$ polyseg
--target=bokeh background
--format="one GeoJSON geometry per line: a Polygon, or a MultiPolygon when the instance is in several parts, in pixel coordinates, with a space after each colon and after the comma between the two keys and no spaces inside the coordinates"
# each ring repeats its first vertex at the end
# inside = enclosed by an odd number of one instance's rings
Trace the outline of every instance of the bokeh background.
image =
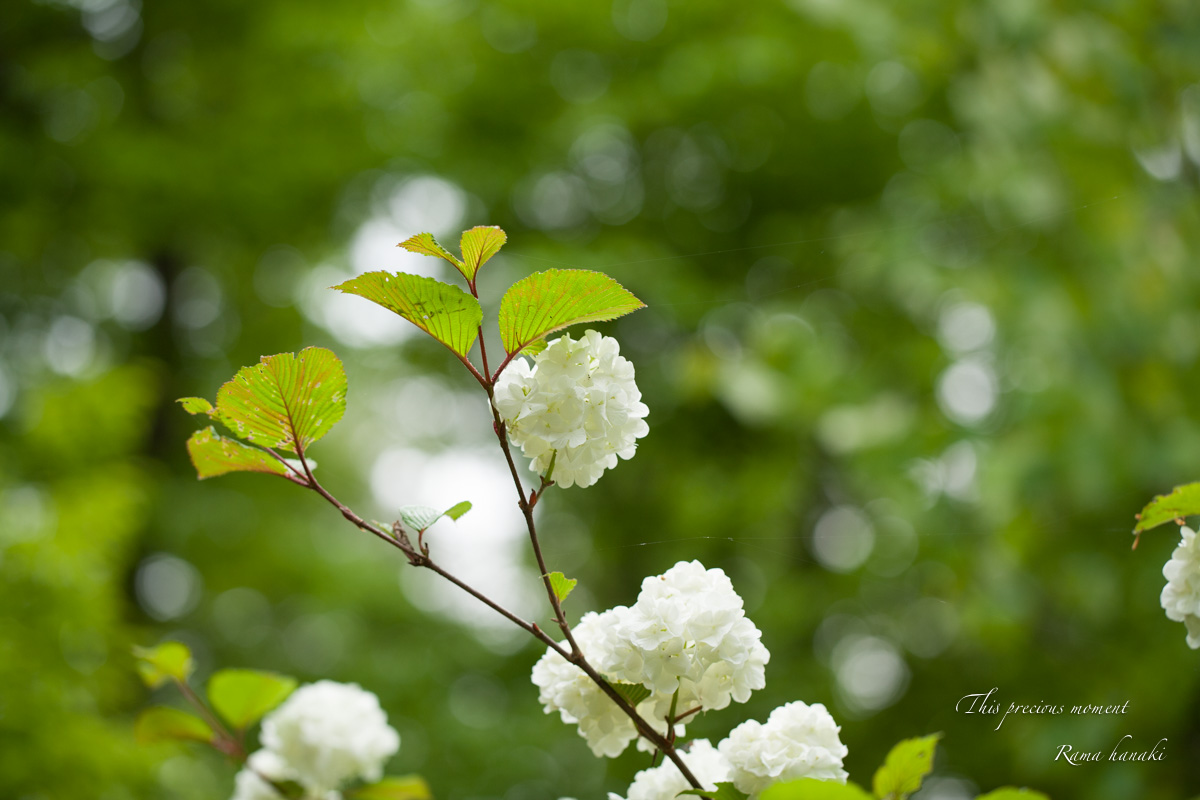
{"type": "Polygon", "coordinates": [[[393,519],[400,504],[475,501],[468,517],[433,529],[435,553],[530,615],[547,617],[479,388],[443,350],[365,302],[324,288],[377,268],[438,274],[438,264],[394,248],[407,235],[430,230],[452,245],[465,226],[501,224],[510,241],[480,279],[491,309],[512,280],[553,265],[605,269],[650,306],[607,327],[636,365],[652,426],[637,455],[589,489],[552,492],[539,509],[549,561],[581,582],[567,606],[573,615],[633,601],[641,578],[693,557],[730,572],[771,652],[767,688],[746,704],[699,719],[690,731],[714,738],[790,699],[826,702],[842,725],[851,775],[862,782],[899,737],[946,732],[928,800],[958,800],[1005,783],[1028,784],[1059,798],[1174,800],[1200,792],[1200,662],[1157,603],[1175,531],[1157,529],[1130,552],[1132,516],[1151,495],[1200,476],[1200,272],[1200,12],[1191,0],[1089,3],[811,0],[765,3],[664,0],[384,0],[160,3],[131,0],[9,2],[0,33],[0,796],[16,798],[221,798],[231,793],[233,769],[211,753],[133,744],[131,720],[152,699],[133,677],[129,646],[177,637],[196,649],[201,671],[241,665],[359,683],[379,694],[404,742],[389,771],[425,773],[439,798],[595,798],[623,791],[645,755],[595,760],[574,731],[543,715],[527,673],[540,651],[347,525],[316,497],[263,475],[196,482],[182,444],[197,425],[172,400],[207,395],[257,356],[321,343],[341,354],[350,376],[349,414],[315,450],[326,485],[369,517],[393,519]],[[1130,703],[1127,716],[987,719],[953,712],[959,697],[997,687],[1001,702],[1130,703]],[[1059,744],[1106,751],[1127,732],[1141,748],[1169,738],[1162,763],[1072,767],[1052,759],[1059,744]]]}

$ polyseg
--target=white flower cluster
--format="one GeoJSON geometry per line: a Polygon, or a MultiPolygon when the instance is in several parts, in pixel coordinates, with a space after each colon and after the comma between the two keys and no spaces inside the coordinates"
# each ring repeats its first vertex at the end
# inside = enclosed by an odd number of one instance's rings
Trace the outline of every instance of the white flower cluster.
{"type": "Polygon", "coordinates": [[[305,800],[340,800],[339,789],[351,780],[377,781],[381,776],[383,763],[399,749],[399,734],[390,727],[375,695],[354,684],[320,681],[298,689],[283,704],[264,718],[261,737],[264,748],[251,755],[247,766],[237,776],[233,800],[279,800],[279,795],[264,778],[274,781],[295,781],[305,789],[305,800]]]}
{"type": "Polygon", "coordinates": [[[839,727],[822,704],[808,705],[798,700],[775,709],[764,724],[751,720],[737,726],[719,746],[720,753],[729,761],[731,779],[740,791],[754,796],[775,782],[807,778],[845,783],[848,775],[841,766],[848,750],[839,739],[839,727]]]}
{"type": "Polygon", "coordinates": [[[1181,527],[1181,541],[1174,551],[1171,558],[1163,567],[1163,575],[1168,580],[1161,594],[1160,602],[1170,620],[1184,622],[1187,630],[1187,645],[1193,649],[1200,649],[1200,544],[1194,531],[1186,527],[1181,527]]]}
{"type": "MultiPolygon", "coordinates": [[[[628,796],[624,799],[614,793],[609,793],[609,800],[673,800],[682,792],[692,787],[673,762],[667,759],[663,764],[638,772],[628,790],[628,796]]],[[[715,791],[717,783],[729,781],[729,763],[707,739],[698,739],[691,743],[686,753],[681,753],[689,770],[706,789],[715,791]]]]}
{"type": "Polygon", "coordinates": [[[504,370],[495,387],[494,402],[512,440],[533,463],[534,470],[545,476],[553,460],[552,479],[561,487],[593,485],[605,470],[616,466],[618,458],[630,459],[636,450],[636,439],[646,435],[648,410],[634,381],[634,366],[620,355],[617,341],[590,329],[577,341],[566,335],[553,340],[544,351],[535,356],[532,368],[524,359],[516,359],[504,370]]]}
{"type": "MultiPolygon", "coordinates": [[[[698,561],[680,562],[662,575],[644,579],[636,604],[585,615],[573,633],[586,659],[610,681],[643,685],[651,694],[638,705],[639,713],[666,733],[666,717],[674,700],[678,715],[695,709],[714,710],[725,708],[733,700],[744,703],[753,691],[765,686],[764,668],[770,655],[761,642],[761,633],[745,615],[742,602],[722,569],[706,569],[698,561]]],[[[576,725],[595,754],[616,757],[638,736],[632,722],[583,672],[550,649],[534,667],[532,676],[547,714],[558,710],[564,722],[576,725]]],[[[676,726],[676,735],[683,733],[683,726],[676,726]]]]}

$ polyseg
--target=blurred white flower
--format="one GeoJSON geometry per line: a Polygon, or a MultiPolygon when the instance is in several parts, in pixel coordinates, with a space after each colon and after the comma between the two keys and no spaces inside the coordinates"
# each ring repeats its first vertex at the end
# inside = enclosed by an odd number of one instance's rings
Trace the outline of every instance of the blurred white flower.
{"type": "Polygon", "coordinates": [[[533,365],[517,358],[504,370],[495,387],[494,402],[512,440],[533,463],[534,470],[545,476],[553,460],[552,480],[564,488],[577,484],[583,488],[594,484],[605,470],[615,467],[619,458],[630,459],[636,450],[636,439],[646,435],[648,410],[634,381],[635,372],[631,362],[619,355],[618,341],[590,329],[577,341],[566,335],[553,340],[544,351],[533,357],[533,365]]]}
{"type": "MultiPolygon", "coordinates": [[[[250,755],[246,765],[235,777],[235,790],[232,800],[283,800],[284,796],[268,782],[296,780],[296,774],[280,756],[268,750],[260,750],[250,755]]],[[[336,791],[306,791],[302,800],[341,800],[341,794],[336,791]]]]}
{"type": "MultiPolygon", "coordinates": [[[[680,792],[690,789],[691,785],[669,758],[660,765],[638,772],[628,791],[627,800],[674,800],[680,792]]],[[[729,781],[730,765],[724,756],[706,739],[699,739],[692,742],[686,753],[679,753],[688,768],[705,789],[716,790],[716,783],[729,781]]],[[[609,793],[609,800],[624,800],[617,795],[609,793]]]]}
{"type": "Polygon", "coordinates": [[[731,765],[731,778],[740,791],[753,795],[780,781],[808,778],[845,783],[848,776],[842,765],[848,750],[838,737],[840,729],[822,703],[810,705],[797,701],[774,709],[765,725],[753,720],[738,725],[718,747],[731,765]]]}
{"type": "Polygon", "coordinates": [[[1187,527],[1181,527],[1181,541],[1174,551],[1171,558],[1163,567],[1163,575],[1168,580],[1161,594],[1160,602],[1170,620],[1184,622],[1187,629],[1187,645],[1193,649],[1200,649],[1200,549],[1195,532],[1187,527]]]}

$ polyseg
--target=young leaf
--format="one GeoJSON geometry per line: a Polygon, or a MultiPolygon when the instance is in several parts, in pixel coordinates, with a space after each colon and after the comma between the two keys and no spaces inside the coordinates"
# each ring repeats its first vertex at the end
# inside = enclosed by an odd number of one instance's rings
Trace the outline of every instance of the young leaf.
{"type": "Polygon", "coordinates": [[[186,412],[193,415],[200,414],[208,414],[213,411],[213,406],[209,401],[203,398],[195,397],[185,397],[177,400],[186,412]]]}
{"type": "Polygon", "coordinates": [[[651,695],[651,691],[641,684],[637,684],[621,681],[614,681],[610,683],[616,691],[631,705],[636,706],[651,695]]]}
{"type": "Polygon", "coordinates": [[[714,784],[716,788],[715,791],[692,789],[681,791],[678,796],[689,795],[695,795],[710,798],[710,800],[748,800],[748,795],[739,791],[732,782],[719,782],[714,784]]]}
{"type": "Polygon", "coordinates": [[[464,269],[462,263],[437,242],[431,233],[421,233],[411,237],[397,246],[414,253],[443,258],[462,273],[464,269]]]}
{"type": "Polygon", "coordinates": [[[448,517],[453,520],[456,520],[472,509],[472,503],[469,501],[462,501],[443,512],[443,516],[448,517]]]}
{"type": "Polygon", "coordinates": [[[417,775],[410,775],[399,777],[386,777],[378,782],[360,787],[347,793],[347,797],[356,800],[432,800],[432,794],[428,785],[424,779],[417,775]]]}
{"type": "Polygon", "coordinates": [[[874,775],[873,788],[876,797],[882,800],[904,800],[919,789],[924,778],[931,770],[937,742],[943,734],[938,733],[932,735],[904,740],[895,745],[874,775]]]}
{"type": "Polygon", "coordinates": [[[506,233],[497,226],[478,226],[465,231],[462,235],[460,242],[460,248],[462,255],[462,272],[468,281],[473,281],[480,267],[499,251],[506,242],[506,233]]]}
{"type": "Polygon", "coordinates": [[[151,648],[133,647],[133,654],[136,660],[136,669],[148,688],[154,689],[171,679],[184,683],[193,671],[194,666],[192,656],[188,647],[180,642],[170,641],[151,648]]]}
{"type": "Polygon", "coordinates": [[[235,728],[244,729],[256,722],[290,695],[297,685],[297,681],[290,677],[273,673],[243,669],[227,669],[216,672],[210,679],[207,687],[209,700],[218,713],[235,728]]]}
{"type": "Polygon", "coordinates": [[[218,391],[214,416],[241,437],[260,446],[282,448],[299,453],[328,432],[344,413],[347,384],[345,372],[339,359],[330,350],[310,346],[297,354],[287,353],[263,357],[258,365],[243,368],[218,391]]]}
{"type": "Polygon", "coordinates": [[[287,467],[264,451],[244,444],[234,439],[220,436],[212,426],[192,433],[187,443],[187,450],[200,480],[233,472],[246,471],[280,475],[288,478],[292,474],[287,467]]]}
{"type": "Polygon", "coordinates": [[[1138,521],[1134,529],[1136,534],[1179,518],[1200,514],[1200,483],[1192,483],[1177,487],[1169,494],[1157,496],[1145,506],[1138,516],[1138,521]]]}
{"type": "Polygon", "coordinates": [[[444,515],[432,507],[421,505],[410,505],[401,508],[399,512],[402,521],[411,528],[418,531],[423,531],[432,525],[444,515]]]}
{"type": "Polygon", "coordinates": [[[459,288],[433,279],[404,273],[371,272],[332,287],[346,293],[359,295],[388,309],[413,323],[459,356],[465,358],[477,337],[482,318],[482,311],[477,300],[459,288]]]}
{"type": "Polygon", "coordinates": [[[564,601],[578,583],[577,579],[572,579],[566,578],[564,574],[556,571],[549,574],[549,578],[551,587],[560,603],[564,601]]]}
{"type": "Polygon", "coordinates": [[[550,270],[528,276],[509,288],[502,300],[499,312],[499,326],[503,344],[509,355],[514,354],[541,337],[577,323],[611,320],[644,307],[643,303],[613,279],[602,273],[583,270],[550,270]]]}
{"type": "Polygon", "coordinates": [[[214,734],[210,726],[200,718],[174,708],[162,706],[156,706],[145,710],[138,716],[134,728],[135,739],[140,743],[145,744],[167,741],[191,740],[203,742],[213,741],[214,734]]]}
{"type": "Polygon", "coordinates": [[[984,795],[977,796],[976,800],[1051,800],[1048,796],[1042,793],[1026,788],[1004,787],[992,791],[984,795]]]}
{"type": "Polygon", "coordinates": [[[767,788],[758,796],[758,800],[874,800],[868,792],[854,783],[841,784],[831,781],[823,781],[809,778],[776,784],[767,788]]]}

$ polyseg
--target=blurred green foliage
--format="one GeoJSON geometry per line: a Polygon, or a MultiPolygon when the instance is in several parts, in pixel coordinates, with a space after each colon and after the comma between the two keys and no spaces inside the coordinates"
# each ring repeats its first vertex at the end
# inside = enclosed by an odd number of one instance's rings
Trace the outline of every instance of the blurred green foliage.
{"type": "MultiPolygon", "coordinates": [[[[394,244],[425,229],[443,237],[475,224],[501,224],[510,242],[479,274],[485,297],[532,271],[564,265],[606,270],[650,307],[608,327],[637,366],[652,428],[636,456],[589,489],[551,492],[540,506],[550,566],[581,580],[566,606],[574,614],[632,601],[641,578],[690,557],[729,571],[772,653],[767,688],[746,705],[697,720],[688,733],[713,737],[790,699],[826,702],[842,724],[851,775],[865,777],[901,737],[945,731],[927,797],[956,798],[1004,784],[1031,785],[1054,797],[1175,799],[1200,787],[1200,683],[1180,625],[1166,620],[1156,600],[1174,533],[1154,530],[1130,553],[1132,515],[1153,495],[1200,476],[1198,254],[1200,250],[1200,11],[1187,0],[1100,2],[1081,8],[1013,0],[892,5],[876,0],[794,0],[779,4],[621,0],[567,4],[530,0],[142,3],[130,0],[12,4],[0,29],[0,682],[0,794],[6,797],[219,797],[231,790],[232,768],[186,749],[137,749],[131,720],[149,700],[138,686],[128,646],[176,636],[194,647],[200,680],[219,667],[251,667],[360,683],[378,694],[404,739],[391,770],[428,775],[437,798],[595,796],[624,789],[644,755],[598,762],[571,730],[542,715],[527,676],[536,648],[445,617],[446,605],[388,554],[286,482],[249,474],[196,483],[182,446],[195,424],[171,400],[205,395],[260,355],[326,344],[348,364],[350,411],[317,452],[324,483],[370,518],[393,519],[400,504],[477,503],[458,526],[485,515],[499,453],[482,449],[490,422],[469,376],[437,345],[403,333],[325,288],[369,269],[418,269],[394,244]],[[1131,703],[1125,717],[1010,717],[1002,727],[953,710],[960,696],[996,688],[1000,702],[1131,703]],[[1168,736],[1167,761],[1070,767],[1052,759],[1059,744],[1105,750],[1127,732],[1146,747],[1168,736]],[[461,467],[455,498],[414,497],[420,480],[461,467]]],[[[461,533],[443,521],[431,537],[447,553],[461,533]]]]}

